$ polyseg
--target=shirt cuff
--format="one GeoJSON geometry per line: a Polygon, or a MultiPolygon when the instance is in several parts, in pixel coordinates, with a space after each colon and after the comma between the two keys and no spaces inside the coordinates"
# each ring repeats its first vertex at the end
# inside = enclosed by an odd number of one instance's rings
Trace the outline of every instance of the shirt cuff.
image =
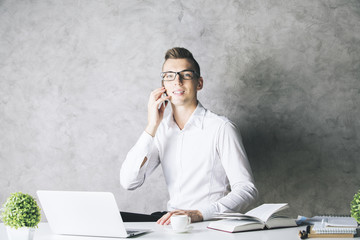
{"type": "MultiPolygon", "coordinates": [[[[142,155],[147,157],[148,160],[149,160],[151,153],[151,152],[153,145],[153,137],[145,131],[141,134],[141,135],[136,144],[139,148],[137,149],[143,149],[144,153],[143,151],[142,155]]],[[[144,159],[139,158],[139,161],[138,166],[140,167],[144,159]]],[[[148,163],[149,162],[147,160],[146,162],[142,168],[145,167],[148,163]]]]}
{"type": "Polygon", "coordinates": [[[198,209],[202,214],[204,222],[205,221],[212,219],[215,215],[213,214],[219,211],[218,210],[216,203],[213,203],[207,206],[202,207],[199,209],[198,209]]]}

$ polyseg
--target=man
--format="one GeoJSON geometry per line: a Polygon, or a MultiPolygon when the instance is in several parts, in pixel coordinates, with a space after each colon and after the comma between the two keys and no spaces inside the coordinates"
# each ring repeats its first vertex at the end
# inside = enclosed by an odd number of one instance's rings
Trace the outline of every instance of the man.
{"type": "Polygon", "coordinates": [[[192,222],[196,222],[211,219],[216,212],[242,211],[255,199],[257,194],[250,166],[242,144],[240,135],[235,125],[226,118],[215,114],[204,108],[197,99],[197,92],[203,88],[203,79],[200,74],[200,67],[190,51],[183,48],[174,48],[166,51],[165,60],[162,70],[162,77],[163,87],[152,91],[148,103],[148,121],[147,126],[135,145],[128,154],[121,168],[120,179],[122,186],[127,189],[132,190],[142,185],[146,178],[161,164],[170,197],[168,204],[168,212],[156,222],[160,224],[170,224],[170,217],[174,214],[185,214],[191,217],[192,222]],[[172,111],[167,118],[163,119],[164,112],[169,100],[171,104],[172,111]]]}

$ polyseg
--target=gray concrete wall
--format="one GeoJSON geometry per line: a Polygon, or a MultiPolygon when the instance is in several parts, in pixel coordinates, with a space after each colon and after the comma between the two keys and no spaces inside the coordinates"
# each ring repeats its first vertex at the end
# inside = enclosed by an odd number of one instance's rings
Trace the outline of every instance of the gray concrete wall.
{"type": "Polygon", "coordinates": [[[352,197],[360,187],[359,175],[360,133],[360,1],[326,1],[246,1],[222,0],[202,1],[110,0],[105,1],[85,0],[0,0],[0,203],[12,192],[19,191],[35,194],[36,189],[110,191],[114,193],[122,211],[150,212],[165,209],[168,196],[160,168],[155,172],[141,189],[131,192],[123,190],[119,183],[119,169],[126,154],[145,127],[147,99],[150,91],[160,85],[159,74],[165,51],[173,46],[182,46],[191,50],[200,63],[205,83],[199,97],[204,106],[217,113],[226,115],[239,126],[260,193],[259,202],[289,202],[292,215],[347,214],[352,197]]]}

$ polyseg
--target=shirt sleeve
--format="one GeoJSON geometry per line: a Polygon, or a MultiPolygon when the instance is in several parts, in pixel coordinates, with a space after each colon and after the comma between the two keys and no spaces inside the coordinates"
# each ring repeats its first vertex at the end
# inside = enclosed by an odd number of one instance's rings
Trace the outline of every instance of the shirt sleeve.
{"type": "Polygon", "coordinates": [[[219,131],[217,142],[217,150],[221,160],[222,165],[225,171],[231,187],[231,191],[227,195],[215,202],[198,210],[202,213],[204,220],[208,220],[212,218],[215,212],[240,212],[247,208],[250,204],[254,202],[258,193],[254,183],[254,181],[250,165],[245,151],[242,142],[240,134],[235,125],[228,121],[223,124],[219,131]]]}
{"type": "Polygon", "coordinates": [[[128,153],[125,160],[122,165],[120,172],[120,182],[123,187],[128,190],[133,190],[141,186],[144,182],[147,176],[151,174],[156,168],[160,164],[158,150],[155,143],[154,137],[144,131],[136,143],[131,149],[128,153]],[[147,160],[143,166],[141,166],[146,156],[147,160]]]}

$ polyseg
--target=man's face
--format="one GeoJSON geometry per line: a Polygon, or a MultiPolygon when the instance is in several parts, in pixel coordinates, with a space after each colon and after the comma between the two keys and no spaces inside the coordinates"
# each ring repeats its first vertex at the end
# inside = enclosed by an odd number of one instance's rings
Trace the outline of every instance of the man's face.
{"type": "MultiPolygon", "coordinates": [[[[173,106],[197,106],[197,91],[202,89],[203,83],[203,79],[195,74],[192,80],[187,80],[181,79],[181,75],[177,74],[174,81],[163,81],[164,86],[166,90],[167,95],[171,96],[170,100],[173,106]]],[[[169,59],[164,63],[162,71],[165,72],[179,72],[185,70],[195,70],[190,62],[186,59],[169,59]]]]}

